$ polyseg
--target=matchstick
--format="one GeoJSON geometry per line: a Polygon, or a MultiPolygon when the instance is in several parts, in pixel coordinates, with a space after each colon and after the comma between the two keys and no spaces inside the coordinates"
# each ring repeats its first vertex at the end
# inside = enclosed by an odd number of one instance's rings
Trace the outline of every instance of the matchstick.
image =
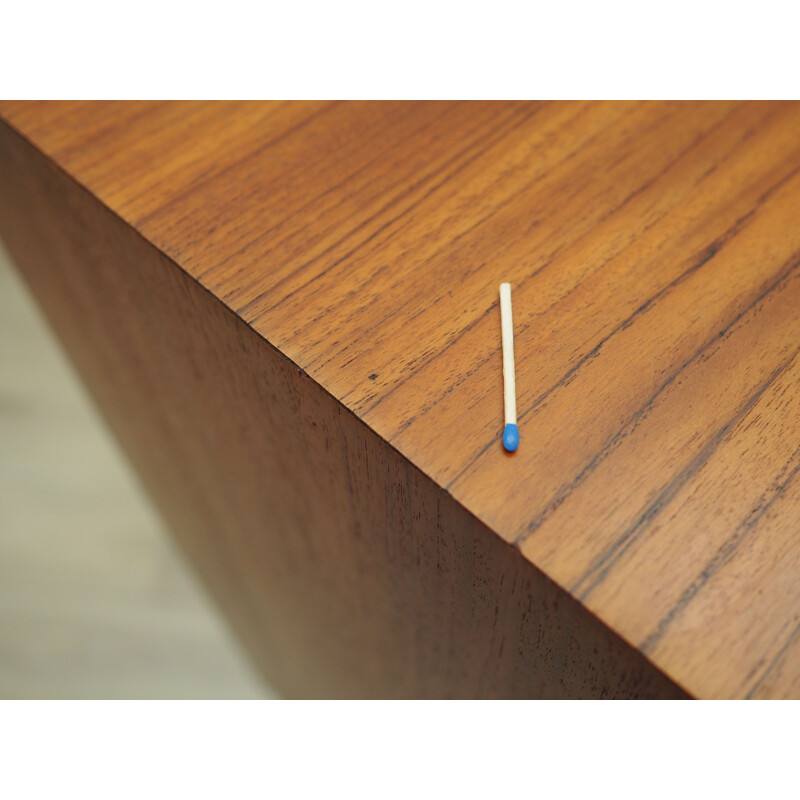
{"type": "Polygon", "coordinates": [[[501,283],[500,288],[500,299],[502,342],[504,391],[505,425],[502,438],[505,449],[510,452],[516,451],[519,444],[519,433],[517,425],[515,385],[515,374],[513,340],[513,326],[511,296],[511,283],[501,283]]]}

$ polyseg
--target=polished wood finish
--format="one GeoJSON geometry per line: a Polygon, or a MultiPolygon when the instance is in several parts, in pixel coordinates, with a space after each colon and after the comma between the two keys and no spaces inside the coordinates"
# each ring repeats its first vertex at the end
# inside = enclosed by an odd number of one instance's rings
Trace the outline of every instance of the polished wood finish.
{"type": "Polygon", "coordinates": [[[174,526],[237,626],[280,687],[294,694],[430,696],[680,695],[724,697],[800,696],[800,540],[798,536],[800,285],[800,105],[755,103],[3,104],[2,233],[174,526]],[[513,284],[520,449],[512,456],[501,450],[502,388],[497,287],[505,279],[513,284]]]}
{"type": "Polygon", "coordinates": [[[0,218],[6,241],[112,426],[177,536],[271,682],[289,696],[376,697],[681,696],[682,692],[501,540],[154,247],[6,128],[0,131],[2,185],[16,188],[1,195],[0,218]]]}

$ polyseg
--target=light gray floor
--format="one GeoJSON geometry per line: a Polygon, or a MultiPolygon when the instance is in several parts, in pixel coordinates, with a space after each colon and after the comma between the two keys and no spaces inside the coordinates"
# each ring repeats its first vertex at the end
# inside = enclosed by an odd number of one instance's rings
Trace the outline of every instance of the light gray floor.
{"type": "Polygon", "coordinates": [[[0,698],[252,698],[276,696],[254,672],[194,575],[190,573],[138,484],[128,464],[105,427],[0,244],[0,698]]]}

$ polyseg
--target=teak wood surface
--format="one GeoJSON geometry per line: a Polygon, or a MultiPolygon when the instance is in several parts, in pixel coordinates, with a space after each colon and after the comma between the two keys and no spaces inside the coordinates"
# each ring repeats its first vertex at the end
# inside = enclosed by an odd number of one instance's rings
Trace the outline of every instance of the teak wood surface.
{"type": "Polygon", "coordinates": [[[800,697],[800,429],[800,105],[792,103],[32,103],[2,102],[0,134],[0,232],[156,500],[257,660],[281,690],[301,696],[591,696],[800,697]],[[502,450],[503,405],[498,286],[506,280],[513,286],[519,450],[511,456],[502,450]]]}

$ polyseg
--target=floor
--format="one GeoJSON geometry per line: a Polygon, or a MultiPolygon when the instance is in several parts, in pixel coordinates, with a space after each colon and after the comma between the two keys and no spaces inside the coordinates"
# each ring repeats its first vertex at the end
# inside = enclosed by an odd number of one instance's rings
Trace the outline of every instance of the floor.
{"type": "Polygon", "coordinates": [[[0,244],[0,698],[273,698],[277,696],[256,674],[193,573],[188,568],[96,411],[23,283],[0,244]]]}

